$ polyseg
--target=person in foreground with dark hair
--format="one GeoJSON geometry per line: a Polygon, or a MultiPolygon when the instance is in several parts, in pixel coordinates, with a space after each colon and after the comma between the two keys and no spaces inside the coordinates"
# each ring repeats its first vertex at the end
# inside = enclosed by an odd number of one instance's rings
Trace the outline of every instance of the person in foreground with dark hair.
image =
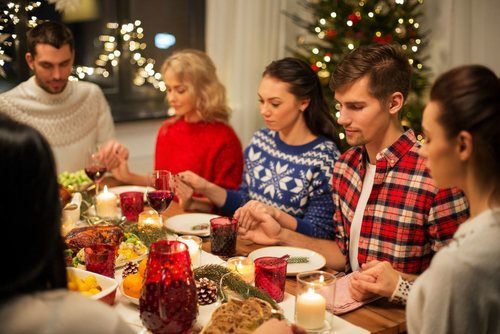
{"type": "Polygon", "coordinates": [[[304,61],[294,58],[284,58],[270,63],[264,71],[258,92],[260,111],[267,127],[255,133],[244,153],[245,163],[241,187],[235,191],[222,188],[190,171],[179,173],[178,195],[188,210],[203,210],[195,198],[191,197],[193,191],[201,194],[209,199],[227,215],[231,215],[241,206],[250,201],[248,205],[259,205],[265,208],[280,224],[300,233],[321,238],[334,238],[333,227],[330,222],[333,209],[331,194],[331,181],[333,165],[339,155],[338,145],[339,139],[334,124],[334,120],[325,102],[320,82],[315,72],[304,61]]]}
{"type": "Polygon", "coordinates": [[[438,189],[425,168],[425,160],[417,154],[420,146],[412,129],[403,129],[399,116],[410,87],[411,67],[405,54],[399,46],[378,44],[358,48],[344,57],[333,73],[330,86],[340,107],[339,123],[344,127],[347,141],[352,147],[341,156],[334,167],[333,178],[333,198],[334,212],[332,225],[335,229],[335,240],[322,240],[302,235],[290,229],[284,228],[267,212],[243,207],[244,214],[253,216],[252,224],[241,224],[240,229],[241,236],[257,243],[287,245],[311,249],[325,256],[328,266],[338,271],[357,271],[362,264],[373,260],[388,261],[408,280],[412,280],[426,269],[436,251],[448,242],[457,228],[468,216],[468,205],[463,193],[455,189],[438,189]]]}
{"type": "Polygon", "coordinates": [[[471,217],[457,230],[451,243],[439,251],[433,259],[430,266],[414,283],[407,282],[386,262],[371,262],[351,283],[351,289],[356,296],[374,293],[389,297],[394,296],[402,303],[407,301],[407,324],[409,333],[497,333],[500,329],[500,138],[500,82],[495,73],[482,65],[469,65],[453,69],[441,75],[431,89],[430,100],[424,112],[422,124],[427,141],[419,153],[427,159],[427,166],[438,187],[456,186],[464,191],[470,203],[471,217]]]}
{"type": "Polygon", "coordinates": [[[51,145],[59,174],[64,171],[73,172],[84,168],[87,154],[99,147],[98,158],[110,169],[118,166],[120,157],[124,158],[128,157],[128,150],[114,139],[114,125],[109,106],[100,88],[91,82],[69,81],[74,59],[74,40],[71,31],[62,23],[46,21],[29,30],[27,34],[28,51],[25,56],[28,64],[34,75],[14,88],[0,95],[0,112],[20,122],[30,125],[42,133],[51,145]]]}
{"type": "Polygon", "coordinates": [[[3,273],[0,278],[0,333],[130,333],[134,333],[110,307],[99,301],[93,301],[75,292],[68,292],[67,287],[66,271],[63,251],[64,245],[60,232],[61,227],[59,193],[52,152],[48,143],[37,130],[8,118],[0,114],[0,174],[2,178],[3,194],[0,198],[4,238],[2,246],[7,252],[2,261],[3,273]]]}

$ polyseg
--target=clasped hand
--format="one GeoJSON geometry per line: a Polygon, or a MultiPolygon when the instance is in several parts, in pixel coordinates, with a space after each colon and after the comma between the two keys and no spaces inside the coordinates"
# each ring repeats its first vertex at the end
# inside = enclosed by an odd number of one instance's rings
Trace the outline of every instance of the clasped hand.
{"type": "Polygon", "coordinates": [[[242,239],[254,241],[252,242],[265,245],[273,245],[278,243],[280,234],[282,227],[276,220],[273,215],[275,209],[257,201],[251,200],[235,212],[234,217],[239,221],[239,234],[242,239]]]}
{"type": "Polygon", "coordinates": [[[388,297],[390,297],[397,285],[400,273],[393,269],[390,263],[386,261],[382,262],[375,260],[362,265],[362,271],[354,272],[349,283],[349,290],[353,299],[360,301],[368,299],[378,295],[388,297]]]}
{"type": "Polygon", "coordinates": [[[101,146],[96,154],[96,158],[104,164],[109,171],[119,166],[122,160],[128,160],[129,152],[127,148],[115,140],[109,140],[101,146]]]}

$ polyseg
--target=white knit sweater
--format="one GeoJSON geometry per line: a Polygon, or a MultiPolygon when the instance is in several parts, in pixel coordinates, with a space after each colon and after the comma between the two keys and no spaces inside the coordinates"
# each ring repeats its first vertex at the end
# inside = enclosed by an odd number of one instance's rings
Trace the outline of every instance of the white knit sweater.
{"type": "Polygon", "coordinates": [[[49,94],[36,84],[35,77],[32,77],[11,90],[0,95],[0,113],[5,114],[18,121],[30,125],[40,131],[47,139],[51,145],[56,161],[58,172],[79,170],[84,168],[85,160],[88,151],[94,147],[105,142],[114,136],[114,126],[109,106],[101,90],[97,85],[87,82],[69,82],[64,91],[58,94],[49,94]]]}

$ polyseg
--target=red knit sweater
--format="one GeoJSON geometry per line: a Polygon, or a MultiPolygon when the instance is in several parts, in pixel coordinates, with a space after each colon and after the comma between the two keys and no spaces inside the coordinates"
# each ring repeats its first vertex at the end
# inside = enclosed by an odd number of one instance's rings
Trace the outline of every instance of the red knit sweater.
{"type": "Polygon", "coordinates": [[[170,118],[163,123],[158,132],[157,136],[155,158],[155,168],[168,170],[174,173],[189,170],[226,189],[236,189],[240,186],[243,167],[243,157],[241,144],[233,129],[227,124],[220,122],[204,123],[206,122],[188,123],[182,118],[170,118]]]}

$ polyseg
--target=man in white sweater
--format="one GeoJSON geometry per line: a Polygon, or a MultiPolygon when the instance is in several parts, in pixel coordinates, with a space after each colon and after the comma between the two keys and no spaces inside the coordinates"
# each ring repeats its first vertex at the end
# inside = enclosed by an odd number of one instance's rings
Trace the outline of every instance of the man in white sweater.
{"type": "Polygon", "coordinates": [[[28,52],[26,54],[26,61],[34,74],[31,78],[12,89],[0,95],[0,111],[13,119],[30,125],[40,131],[50,143],[55,156],[58,172],[67,171],[73,172],[84,168],[86,157],[92,149],[99,147],[98,157],[107,166],[108,170],[117,166],[119,161],[119,157],[128,158],[128,150],[114,139],[114,125],[109,106],[101,90],[97,85],[87,82],[77,82],[68,80],[74,61],[74,41],[72,33],[65,25],[55,22],[44,22],[29,31],[27,35],[28,52]]]}

